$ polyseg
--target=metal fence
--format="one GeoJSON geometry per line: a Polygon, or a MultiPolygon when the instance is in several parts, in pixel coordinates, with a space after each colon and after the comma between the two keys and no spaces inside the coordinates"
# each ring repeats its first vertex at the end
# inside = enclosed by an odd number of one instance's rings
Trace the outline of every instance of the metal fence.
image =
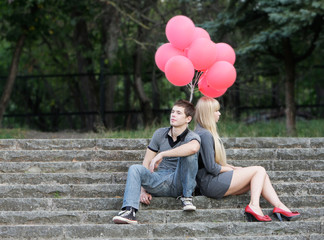
{"type": "MultiPolygon", "coordinates": [[[[72,129],[79,129],[83,127],[80,124],[80,119],[86,116],[92,116],[100,120],[108,116],[115,122],[111,125],[114,129],[131,128],[136,128],[144,124],[143,118],[143,114],[140,109],[127,110],[105,111],[105,91],[104,87],[107,81],[106,77],[112,74],[99,74],[101,73],[92,75],[96,77],[97,84],[99,87],[100,105],[97,110],[80,112],[75,110],[69,111],[64,111],[56,110],[44,112],[43,111],[33,112],[24,109],[24,111],[14,111],[12,110],[4,115],[3,123],[3,127],[19,127],[42,128],[41,130],[48,130],[55,131],[63,128],[72,129]]],[[[266,121],[272,119],[284,118],[285,113],[284,106],[237,106],[231,109],[232,112],[239,111],[241,118],[237,119],[248,123],[252,123],[258,121],[266,121]]],[[[28,92],[35,90],[31,87],[27,90],[28,80],[41,81],[45,79],[53,79],[65,83],[66,80],[57,80],[60,79],[72,79],[88,74],[56,74],[54,75],[40,75],[18,76],[15,84],[18,85],[13,92],[12,98],[19,97],[24,94],[32,94],[28,92]]],[[[313,105],[296,105],[297,116],[305,119],[320,118],[324,117],[324,104],[315,104],[313,105]]],[[[161,121],[168,120],[170,109],[153,109],[153,115],[161,121]]],[[[0,77],[0,80],[4,81],[7,77],[0,77]]]]}

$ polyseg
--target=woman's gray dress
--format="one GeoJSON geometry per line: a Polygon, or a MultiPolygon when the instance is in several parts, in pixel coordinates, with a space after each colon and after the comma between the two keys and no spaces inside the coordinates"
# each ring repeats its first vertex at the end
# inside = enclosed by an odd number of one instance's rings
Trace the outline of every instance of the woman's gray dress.
{"type": "Polygon", "coordinates": [[[200,148],[198,161],[199,167],[198,173],[196,178],[198,187],[202,195],[209,197],[218,199],[223,197],[230,185],[232,179],[233,171],[231,171],[220,173],[221,166],[215,162],[215,149],[214,140],[212,134],[207,130],[203,128],[199,125],[197,125],[195,132],[200,136],[201,140],[201,144],[200,148]]]}

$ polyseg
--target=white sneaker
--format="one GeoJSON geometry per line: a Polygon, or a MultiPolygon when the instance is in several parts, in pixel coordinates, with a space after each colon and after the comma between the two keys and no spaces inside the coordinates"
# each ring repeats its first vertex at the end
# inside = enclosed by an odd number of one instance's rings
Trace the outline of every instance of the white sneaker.
{"type": "Polygon", "coordinates": [[[192,201],[192,197],[181,197],[180,199],[182,202],[184,212],[185,211],[194,211],[196,210],[196,206],[193,205],[192,201]]]}
{"type": "Polygon", "coordinates": [[[131,210],[124,210],[118,213],[118,215],[113,218],[113,222],[117,224],[135,224],[139,223],[137,222],[135,214],[135,210],[133,209],[129,209],[131,210]]]}

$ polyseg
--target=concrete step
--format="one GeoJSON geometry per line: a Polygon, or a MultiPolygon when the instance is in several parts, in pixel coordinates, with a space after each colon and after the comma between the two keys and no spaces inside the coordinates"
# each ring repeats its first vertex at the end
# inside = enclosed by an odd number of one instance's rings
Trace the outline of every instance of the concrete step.
{"type": "MultiPolygon", "coordinates": [[[[322,240],[324,235],[320,234],[310,234],[299,235],[287,234],[279,236],[280,235],[273,235],[261,236],[260,233],[257,237],[255,236],[239,236],[241,237],[233,236],[229,236],[231,237],[216,235],[218,236],[208,237],[184,237],[186,238],[180,237],[181,238],[175,237],[151,238],[104,238],[110,240],[128,240],[132,239],[141,240],[184,240],[182,239],[191,240],[257,240],[293,240],[306,240],[304,239],[311,240],[322,240]]],[[[92,239],[99,239],[97,238],[86,238],[87,240],[92,239]]],[[[79,240],[83,240],[85,239],[81,239],[79,240]]]]}
{"type": "MultiPolygon", "coordinates": [[[[17,150],[83,150],[88,149],[92,150],[96,150],[100,149],[105,150],[141,150],[146,149],[149,143],[149,139],[4,139],[0,140],[0,149],[17,150]]],[[[306,147],[310,146],[310,141],[309,143],[306,138],[301,145],[306,147]]]]}
{"type": "Polygon", "coordinates": [[[207,237],[231,237],[246,236],[250,237],[267,236],[284,236],[285,234],[298,236],[299,235],[309,238],[310,235],[317,234],[323,234],[322,225],[320,222],[312,221],[297,221],[295,222],[280,222],[260,223],[238,222],[227,222],[223,223],[211,222],[207,222],[156,224],[152,228],[152,224],[127,225],[105,224],[98,225],[94,224],[71,225],[67,224],[61,225],[38,225],[26,226],[22,225],[12,226],[0,226],[1,237],[4,239],[12,237],[16,238],[43,239],[62,239],[79,238],[83,239],[88,238],[106,239],[121,238],[132,238],[139,235],[142,238],[164,238],[166,234],[168,238],[194,238],[198,237],[202,238],[207,237]]]}
{"type": "MultiPolygon", "coordinates": [[[[70,161],[122,161],[129,160],[136,161],[134,160],[142,161],[145,154],[145,150],[18,150],[14,151],[8,150],[0,150],[0,161],[21,162],[38,161],[36,162],[70,161]]],[[[270,148],[257,148],[255,149],[227,149],[226,152],[229,160],[252,160],[263,159],[286,160],[315,160],[324,159],[324,148],[270,148]]]]}
{"type": "MultiPolygon", "coordinates": [[[[47,162],[0,162],[0,172],[3,173],[65,173],[67,172],[72,173],[101,172],[127,172],[129,167],[134,164],[142,164],[142,161],[81,161],[47,162]]],[[[268,171],[323,171],[324,167],[324,160],[305,160],[300,161],[296,160],[231,160],[227,161],[232,165],[245,167],[250,166],[263,166],[268,171]]]]}
{"type": "MultiPolygon", "coordinates": [[[[86,198],[90,197],[93,198],[97,197],[101,198],[104,197],[123,196],[125,184],[39,184],[35,185],[25,184],[6,184],[4,185],[0,185],[0,198],[48,198],[46,197],[53,198],[53,197],[60,198],[86,198]]],[[[279,196],[289,196],[293,195],[297,196],[308,195],[321,195],[324,191],[324,186],[323,182],[310,183],[292,182],[272,183],[279,196]]]]}
{"type": "Polygon", "coordinates": [[[123,172],[114,172],[102,173],[98,172],[86,173],[75,173],[16,173],[0,174],[0,184],[34,184],[32,185],[41,184],[105,184],[125,184],[127,177],[127,173],[123,172]]]}
{"type": "MultiPolygon", "coordinates": [[[[281,200],[289,207],[302,213],[302,218],[295,222],[280,223],[270,214],[274,221],[270,223],[249,223],[245,220],[243,210],[250,200],[250,194],[226,197],[220,200],[212,199],[202,196],[194,196],[194,202],[198,210],[190,213],[182,212],[180,200],[173,198],[154,197],[149,206],[141,204],[138,216],[139,226],[112,224],[112,217],[116,215],[121,207],[128,167],[133,164],[141,164],[150,139],[58,139],[36,140],[0,140],[0,239],[135,239],[227,239],[231,240],[272,239],[307,239],[316,240],[323,239],[324,199],[323,191],[324,149],[324,138],[223,138],[230,163],[237,166],[247,166],[260,165],[265,167],[281,200]]],[[[266,214],[271,213],[272,207],[261,197],[261,206],[266,214]]]]}
{"type": "MultiPolygon", "coordinates": [[[[150,139],[0,139],[0,149],[19,150],[53,150],[57,149],[64,150],[97,149],[110,150],[116,150],[145,149],[149,143],[150,139]]],[[[269,138],[267,137],[251,138],[244,137],[246,138],[222,138],[224,144],[226,148],[324,148],[324,138],[269,138]]]]}
{"type": "Polygon", "coordinates": [[[222,138],[225,148],[324,148],[324,138],[284,138],[260,137],[256,138],[244,137],[239,138],[222,138]]]}
{"type": "Polygon", "coordinates": [[[16,162],[35,162],[33,161],[42,162],[69,161],[105,161],[128,160],[143,160],[145,152],[145,150],[102,150],[98,151],[94,150],[19,150],[15,151],[1,150],[0,153],[0,161],[5,162],[5,161],[16,162]]]}
{"type": "MultiPolygon", "coordinates": [[[[119,211],[122,205],[122,197],[107,197],[103,198],[26,198],[0,198],[0,207],[1,211],[103,211],[110,210],[119,211]]],[[[244,209],[249,202],[250,198],[248,194],[227,197],[220,200],[213,199],[202,196],[195,196],[193,200],[198,209],[224,209],[234,208],[244,209]]],[[[310,206],[314,208],[323,208],[324,196],[322,195],[309,195],[307,196],[280,196],[281,201],[285,203],[291,208],[309,208],[310,206]]],[[[181,205],[180,201],[170,197],[153,197],[150,205],[141,204],[140,210],[177,210],[181,209],[181,205]]],[[[271,205],[261,198],[260,203],[263,208],[271,208],[271,205]]]]}
{"type": "MultiPolygon", "coordinates": [[[[32,185],[41,184],[104,184],[126,184],[127,174],[126,172],[114,172],[100,173],[102,172],[82,173],[69,172],[67,173],[4,173],[0,174],[0,184],[34,184],[32,185]]],[[[272,180],[272,182],[324,182],[324,175],[322,171],[267,171],[268,174],[272,180]]]]}
{"type": "MultiPolygon", "coordinates": [[[[112,223],[112,218],[117,215],[118,211],[116,210],[112,210],[108,211],[31,211],[14,211],[0,212],[0,225],[59,225],[63,223],[68,224],[108,224],[112,223]]],[[[148,224],[152,223],[157,224],[166,223],[199,222],[237,222],[246,221],[243,209],[200,209],[194,212],[187,212],[180,210],[164,210],[146,210],[138,212],[137,217],[140,224],[148,224]]],[[[306,221],[313,221],[324,220],[324,208],[298,208],[293,210],[300,212],[302,217],[299,220],[306,221]]],[[[271,217],[273,221],[280,221],[272,214],[272,208],[267,208],[262,211],[271,217]]]]}
{"type": "Polygon", "coordinates": [[[290,160],[229,160],[228,163],[233,165],[236,166],[246,167],[251,166],[262,166],[268,171],[323,171],[324,167],[324,160],[298,160],[292,159],[290,160]]]}

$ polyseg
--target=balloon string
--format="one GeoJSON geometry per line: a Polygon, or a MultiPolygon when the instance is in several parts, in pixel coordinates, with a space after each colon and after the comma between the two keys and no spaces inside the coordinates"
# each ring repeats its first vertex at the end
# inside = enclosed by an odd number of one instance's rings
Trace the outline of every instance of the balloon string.
{"type": "Polygon", "coordinates": [[[190,98],[189,102],[192,102],[194,91],[196,86],[198,85],[199,81],[200,78],[203,73],[202,71],[197,71],[196,70],[195,75],[192,81],[188,84],[190,89],[190,98]]]}

